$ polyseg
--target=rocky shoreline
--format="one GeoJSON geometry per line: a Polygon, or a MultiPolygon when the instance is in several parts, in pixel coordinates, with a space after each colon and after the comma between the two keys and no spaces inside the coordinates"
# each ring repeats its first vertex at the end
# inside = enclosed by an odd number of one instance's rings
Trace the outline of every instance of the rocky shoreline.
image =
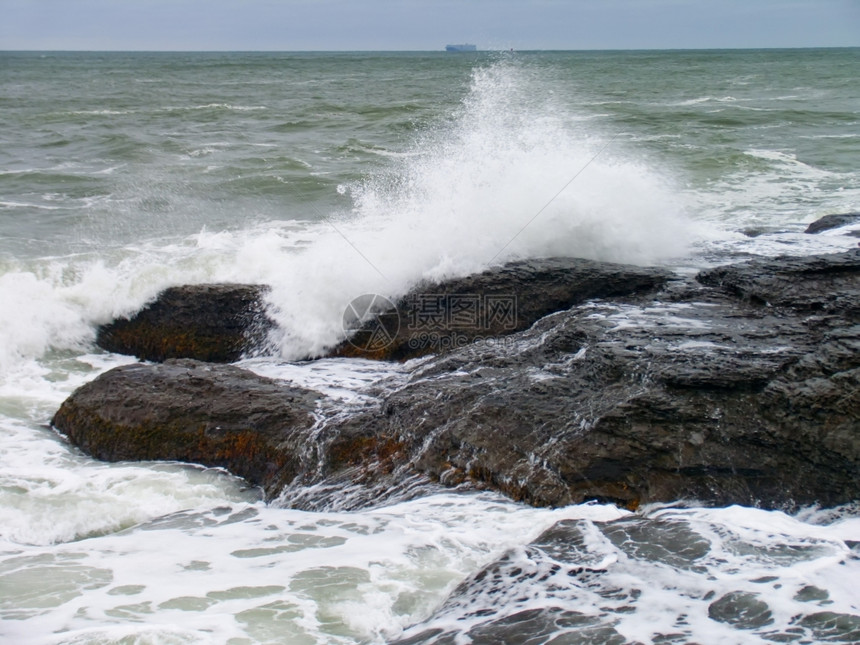
{"type": "MultiPolygon", "coordinates": [[[[165,363],[142,363],[115,368],[72,393],[55,415],[51,424],[89,455],[106,460],[181,460],[225,468],[298,508],[352,508],[380,503],[393,495],[437,485],[491,489],[536,506],[556,506],[598,499],[632,508],[644,503],[692,499],[705,504],[740,504],[783,509],[805,504],[835,505],[860,498],[860,249],[832,255],[755,260],[702,271],[694,278],[664,271],[562,258],[524,261],[440,285],[421,285],[397,303],[396,311],[374,311],[352,341],[333,349],[331,356],[357,356],[405,360],[403,382],[374,386],[372,402],[348,411],[321,394],[212,360],[235,361],[235,352],[263,346],[261,331],[270,325],[260,304],[264,288],[249,286],[188,287],[192,304],[177,305],[177,291],[143,311],[147,345],[164,347],[152,311],[174,324],[171,306],[184,312],[206,311],[207,320],[229,320],[229,351],[184,352],[145,353],[125,344],[124,351],[165,363]],[[465,341],[421,345],[431,333],[465,341]],[[332,491],[349,488],[353,493],[333,502],[332,491]],[[399,318],[396,332],[384,316],[399,318]],[[200,298],[215,303],[214,309],[200,306],[200,298]]],[[[133,326],[134,318],[102,329],[99,342],[133,326]]],[[[185,335],[195,323],[181,320],[185,335]]]]}

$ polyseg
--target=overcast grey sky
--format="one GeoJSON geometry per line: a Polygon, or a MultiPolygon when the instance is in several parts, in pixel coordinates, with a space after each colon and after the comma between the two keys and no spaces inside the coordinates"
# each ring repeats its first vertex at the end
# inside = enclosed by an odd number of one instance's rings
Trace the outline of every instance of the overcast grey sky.
{"type": "Polygon", "coordinates": [[[482,49],[611,49],[860,46],[860,0],[0,0],[0,49],[101,50],[441,50],[446,43],[470,42],[482,49]]]}

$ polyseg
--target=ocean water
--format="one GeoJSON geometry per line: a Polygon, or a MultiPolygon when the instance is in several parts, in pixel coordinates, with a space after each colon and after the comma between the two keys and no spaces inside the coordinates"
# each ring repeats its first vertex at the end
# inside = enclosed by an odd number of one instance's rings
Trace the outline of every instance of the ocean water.
{"type": "Polygon", "coordinates": [[[451,596],[458,585],[497,560],[539,570],[553,560],[526,545],[563,519],[586,535],[583,566],[607,571],[602,581],[551,590],[514,579],[502,602],[535,610],[564,604],[588,616],[588,625],[537,637],[534,643],[692,643],[857,642],[860,625],[859,505],[786,513],[737,507],[704,508],[693,500],[631,512],[594,504],[536,510],[497,496],[441,490],[424,497],[353,512],[305,512],[262,501],[258,492],[222,471],[175,463],[100,463],[69,446],[48,424],[56,408],[76,387],[133,358],[104,353],[93,345],[97,325],[135,311],[167,286],[221,280],[270,284],[270,310],[280,326],[270,355],[240,362],[251,370],[311,387],[348,404],[384,378],[396,383],[411,367],[343,359],[306,361],[342,338],[342,312],[351,299],[366,292],[397,296],[421,279],[461,275],[515,258],[561,255],[673,267],[682,272],[759,255],[839,252],[858,244],[845,230],[804,236],[805,225],[824,214],[860,211],[860,49],[783,51],[304,54],[240,53],[0,53],[0,642],[12,644],[383,643],[421,633],[425,625],[460,631],[460,642],[480,642],[480,621],[451,596]]]}

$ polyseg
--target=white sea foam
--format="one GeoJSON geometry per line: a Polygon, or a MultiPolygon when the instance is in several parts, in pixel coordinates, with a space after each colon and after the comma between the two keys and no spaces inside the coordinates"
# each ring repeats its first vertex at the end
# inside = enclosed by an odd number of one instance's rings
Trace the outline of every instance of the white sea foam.
{"type": "MultiPolygon", "coordinates": [[[[725,230],[751,228],[761,224],[774,230],[800,234],[808,223],[824,215],[855,210],[860,206],[860,190],[855,173],[836,172],[802,161],[793,151],[772,149],[750,148],[742,152],[757,165],[752,170],[743,164],[736,172],[726,173],[703,190],[691,191],[689,196],[697,205],[699,219],[719,225],[725,230]]],[[[798,235],[790,239],[782,239],[776,246],[798,245],[805,248],[802,253],[828,252],[826,241],[819,250],[815,250],[816,240],[798,235]]],[[[752,253],[764,254],[774,253],[773,240],[766,236],[761,239],[764,247],[752,253]]],[[[744,246],[755,247],[756,243],[747,241],[744,246]]],[[[836,252],[838,248],[830,247],[829,252],[836,252]]]]}
{"type": "Polygon", "coordinates": [[[625,513],[611,507],[589,506],[559,510],[529,509],[494,496],[467,496],[448,494],[353,514],[300,512],[241,503],[168,515],[121,532],[48,548],[0,544],[0,602],[5,620],[0,633],[18,643],[120,642],[120,638],[145,639],[159,633],[162,642],[226,642],[231,638],[250,638],[252,642],[379,642],[399,635],[404,628],[427,617],[462,578],[524,540],[532,539],[560,518],[585,517],[596,520],[620,517],[625,513]]]}
{"type": "MultiPolygon", "coordinates": [[[[42,204],[24,202],[8,201],[0,201],[0,208],[30,209],[53,210],[60,210],[64,207],[58,206],[50,206],[42,204]]],[[[43,198],[48,199],[48,195],[43,198]]]]}
{"type": "Polygon", "coordinates": [[[82,349],[93,337],[92,329],[75,309],[74,305],[59,295],[53,280],[39,278],[31,272],[11,272],[0,275],[0,300],[4,304],[0,309],[0,378],[13,366],[40,356],[52,346],[78,347],[82,349]]]}
{"type": "Polygon", "coordinates": [[[312,389],[341,402],[354,402],[363,400],[365,396],[363,390],[383,380],[405,380],[407,373],[401,364],[359,359],[322,359],[305,362],[275,362],[270,359],[260,359],[256,358],[238,362],[239,366],[265,377],[287,381],[301,387],[312,389]]]}
{"type": "Polygon", "coordinates": [[[50,418],[65,398],[75,389],[107,369],[135,361],[134,357],[106,354],[71,356],[60,355],[41,362],[21,361],[5,373],[0,381],[0,541],[22,544],[51,544],[81,539],[89,535],[115,531],[172,511],[233,501],[255,500],[260,496],[243,482],[219,470],[174,464],[109,464],[96,462],[69,447],[61,438],[48,428],[50,418]]]}
{"type": "Polygon", "coordinates": [[[132,114],[136,112],[133,110],[121,110],[101,109],[96,110],[84,110],[68,112],[72,115],[85,116],[107,116],[132,114]]]}
{"type": "Polygon", "coordinates": [[[70,453],[67,446],[46,432],[35,432],[29,427],[4,422],[2,426],[4,455],[0,462],[4,471],[0,491],[0,541],[18,544],[47,545],[78,540],[94,535],[114,532],[167,513],[219,505],[231,500],[235,502],[252,501],[260,496],[242,481],[229,476],[223,471],[176,464],[98,464],[81,454],[70,453]]]}
{"type": "Polygon", "coordinates": [[[247,106],[224,103],[210,103],[206,104],[187,106],[173,106],[164,108],[165,111],[190,111],[205,110],[220,109],[232,111],[253,111],[268,110],[267,106],[262,105],[254,106],[247,106]]]}
{"type": "Polygon", "coordinates": [[[688,641],[757,643],[796,624],[798,616],[827,611],[850,616],[860,611],[851,583],[860,565],[843,541],[857,537],[860,519],[851,516],[819,526],[779,513],[743,508],[708,509],[656,507],[635,515],[609,506],[586,505],[554,510],[527,508],[491,495],[442,494],[374,510],[351,513],[308,513],[235,502],[162,516],[119,532],[50,548],[3,543],[0,555],[0,595],[4,620],[0,633],[20,644],[148,642],[226,642],[233,637],[258,642],[380,643],[398,637],[411,626],[431,618],[430,626],[463,632],[485,620],[480,608],[503,612],[563,606],[611,626],[631,642],[652,642],[655,634],[682,634],[688,641]],[[486,607],[453,604],[433,617],[458,582],[507,553],[509,563],[496,589],[496,604],[486,607]],[[540,559],[523,546],[559,520],[577,520],[587,539],[573,561],[540,559]],[[727,594],[746,594],[766,601],[771,621],[758,629],[735,627],[710,616],[710,605],[727,594]],[[605,532],[625,517],[629,524],[617,524],[613,540],[605,532]]]}

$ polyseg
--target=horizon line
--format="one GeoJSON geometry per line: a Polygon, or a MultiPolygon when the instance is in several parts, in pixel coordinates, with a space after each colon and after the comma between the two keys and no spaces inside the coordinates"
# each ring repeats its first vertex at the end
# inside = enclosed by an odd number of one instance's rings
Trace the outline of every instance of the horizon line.
{"type": "Polygon", "coordinates": [[[833,49],[859,49],[860,45],[807,45],[805,46],[740,46],[718,47],[664,47],[596,48],[563,48],[496,48],[457,52],[450,52],[443,49],[108,49],[86,49],[82,48],[66,49],[32,49],[26,48],[0,49],[1,53],[436,53],[462,56],[471,54],[521,52],[529,53],[538,52],[633,52],[656,51],[755,51],[778,50],[833,49]]]}

